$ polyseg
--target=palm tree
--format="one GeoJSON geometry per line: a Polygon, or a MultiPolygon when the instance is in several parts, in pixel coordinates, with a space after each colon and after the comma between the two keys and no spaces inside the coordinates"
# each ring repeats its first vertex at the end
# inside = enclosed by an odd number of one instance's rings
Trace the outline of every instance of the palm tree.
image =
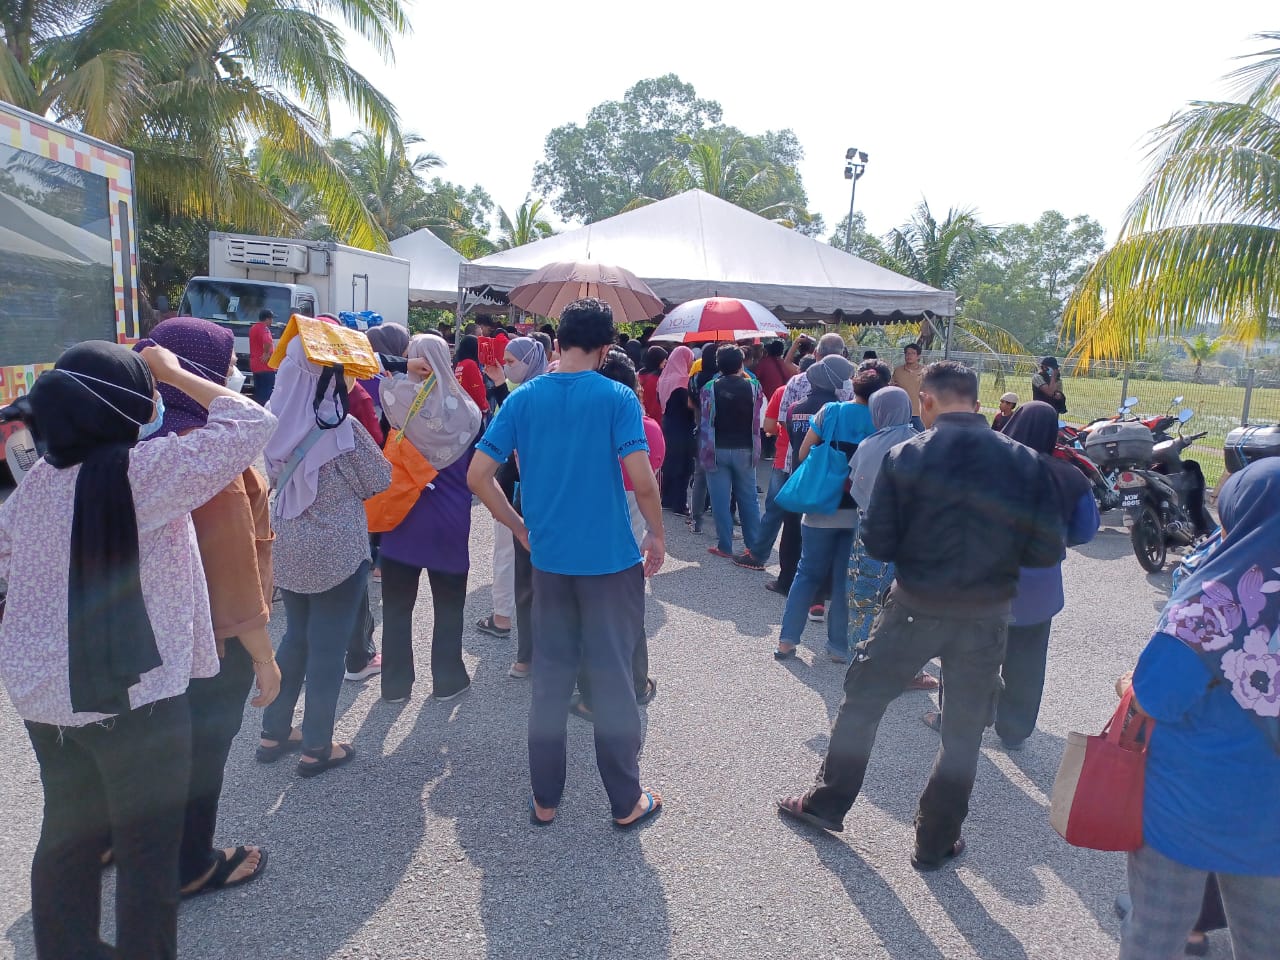
{"type": "Polygon", "coordinates": [[[365,207],[388,239],[394,239],[429,225],[434,211],[422,180],[428,172],[443,165],[441,158],[432,152],[419,152],[410,157],[408,149],[424,142],[422,137],[410,133],[399,138],[383,134],[360,132],[350,137],[333,141],[333,155],[354,187],[358,190],[365,207]]]}
{"type": "Polygon", "coordinates": [[[528,196],[517,210],[514,220],[502,207],[498,207],[499,235],[496,242],[476,228],[459,230],[453,238],[453,246],[468,259],[474,259],[500,251],[508,250],[547,238],[555,234],[554,228],[543,212],[545,201],[541,198],[531,200],[528,196]]]}
{"type": "MultiPolygon", "coordinates": [[[[1175,335],[1206,321],[1224,323],[1225,336],[1248,343],[1266,336],[1280,312],[1280,49],[1275,46],[1256,55],[1254,61],[1230,74],[1234,99],[1195,102],[1153,133],[1151,174],[1129,211],[1118,242],[1092,265],[1068,303],[1064,316],[1063,336],[1074,341],[1073,351],[1083,365],[1101,357],[1132,359],[1150,339],[1175,335]]],[[[1280,40],[1280,31],[1260,34],[1257,39],[1273,44],[1280,40]]]]}
{"type": "Polygon", "coordinates": [[[623,209],[629,210],[693,189],[698,189],[791,228],[812,221],[812,216],[804,206],[794,198],[804,195],[796,169],[754,158],[750,139],[730,130],[707,130],[695,136],[681,135],[675,139],[684,154],[667,158],[653,172],[648,193],[635,199],[623,209]]]}
{"type": "Polygon", "coordinates": [[[1188,359],[1195,363],[1194,378],[1197,382],[1201,380],[1203,364],[1212,360],[1222,348],[1222,338],[1208,339],[1204,333],[1200,332],[1192,339],[1181,337],[1175,338],[1175,342],[1186,352],[1188,359]]]}
{"type": "MultiPolygon", "coordinates": [[[[974,208],[950,208],[942,221],[938,221],[926,200],[922,200],[908,222],[888,233],[885,266],[920,282],[939,289],[955,289],[983,255],[999,247],[998,230],[981,222],[974,208]]],[[[964,315],[962,310],[953,325],[953,336],[957,337],[960,345],[997,354],[1022,354],[1028,352],[1009,332],[994,324],[964,315]]],[[[920,342],[927,350],[932,344],[937,331],[927,317],[920,325],[920,342]]]]}
{"type": "Polygon", "coordinates": [[[395,108],[360,74],[347,66],[341,30],[325,16],[333,13],[390,59],[392,37],[408,29],[400,0],[35,0],[0,6],[5,43],[0,48],[0,97],[134,150],[142,208],[159,218],[178,216],[229,221],[247,229],[298,228],[298,217],[266,187],[267,177],[310,186],[335,233],[355,244],[382,249],[387,239],[328,150],[331,102],[345,103],[375,134],[396,134],[395,108]],[[246,159],[256,140],[257,164],[246,159]]]}

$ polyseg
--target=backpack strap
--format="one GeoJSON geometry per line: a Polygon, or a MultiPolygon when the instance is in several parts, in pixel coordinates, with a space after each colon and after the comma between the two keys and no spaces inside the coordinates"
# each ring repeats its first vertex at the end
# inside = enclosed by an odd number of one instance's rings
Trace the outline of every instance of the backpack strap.
{"type": "Polygon", "coordinates": [[[306,455],[320,438],[324,432],[319,426],[315,425],[295,450],[279,475],[271,485],[272,491],[277,490],[286,485],[303,461],[306,455]]]}

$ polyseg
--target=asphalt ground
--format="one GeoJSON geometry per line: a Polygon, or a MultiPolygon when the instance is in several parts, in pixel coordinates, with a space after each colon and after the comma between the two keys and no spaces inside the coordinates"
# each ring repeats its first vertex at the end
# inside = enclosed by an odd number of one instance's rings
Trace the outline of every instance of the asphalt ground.
{"type": "MultiPolygon", "coordinates": [[[[909,867],[914,809],[937,747],[936,735],[919,721],[933,696],[906,692],[886,713],[864,791],[840,836],[823,835],[778,819],[774,796],[804,789],[816,771],[841,694],[843,669],[822,657],[823,626],[809,624],[799,659],[781,665],[771,658],[784,600],[761,589],[767,577],[706,554],[711,535],[694,536],[679,520],[668,525],[668,563],[648,587],[647,619],[658,698],[645,710],[644,781],[666,796],[664,813],[644,829],[624,834],[611,828],[587,725],[570,719],[569,786],[555,826],[541,830],[528,825],[525,732],[529,684],[506,677],[516,644],[468,631],[464,642],[474,689],[450,704],[429,699],[430,602],[425,577],[416,615],[419,686],[405,705],[381,703],[377,680],[344,685],[336,736],[355,743],[361,754],[349,767],[304,782],[287,762],[262,767],[251,757],[260,717],[251,707],[228,764],[219,841],[264,843],[270,850],[269,870],[253,885],[188,901],[180,914],[180,952],[187,958],[387,958],[391,960],[473,958],[893,958],[897,960],[1077,960],[1115,956],[1119,929],[1110,904],[1123,887],[1123,856],[1070,848],[1049,827],[1046,805],[1067,732],[1098,732],[1114,707],[1113,681],[1133,665],[1168,591],[1168,575],[1146,576],[1137,565],[1122,529],[1105,528],[1094,543],[1070,551],[1065,567],[1067,606],[1055,623],[1040,727],[1021,753],[1006,753],[988,732],[966,829],[969,850],[953,868],[922,876],[909,867]]],[[[32,958],[28,876],[40,821],[40,789],[32,750],[7,700],[0,702],[0,957],[32,958]]],[[[467,624],[490,612],[491,521],[476,509],[467,624]]],[[[113,872],[105,872],[105,923],[109,937],[113,872]]]]}

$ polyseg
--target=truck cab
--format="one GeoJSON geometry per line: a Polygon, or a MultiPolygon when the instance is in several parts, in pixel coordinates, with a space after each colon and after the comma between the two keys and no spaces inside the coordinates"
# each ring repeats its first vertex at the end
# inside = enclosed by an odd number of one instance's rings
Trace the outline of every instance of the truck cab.
{"type": "Polygon", "coordinates": [[[257,322],[260,309],[270,309],[276,317],[272,327],[273,338],[279,339],[292,313],[315,317],[318,297],[315,288],[306,285],[259,280],[247,280],[199,276],[191,278],[185,289],[178,315],[196,317],[211,321],[233,332],[238,367],[249,373],[249,328],[257,322]]]}

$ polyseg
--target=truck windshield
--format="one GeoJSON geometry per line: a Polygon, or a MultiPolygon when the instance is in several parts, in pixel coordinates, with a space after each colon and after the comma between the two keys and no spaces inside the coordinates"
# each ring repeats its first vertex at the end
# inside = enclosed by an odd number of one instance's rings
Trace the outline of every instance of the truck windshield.
{"type": "Polygon", "coordinates": [[[0,366],[52,362],[70,345],[89,339],[116,340],[116,301],[107,178],[0,143],[0,366]]]}
{"type": "Polygon", "coordinates": [[[180,314],[211,320],[242,335],[247,335],[248,327],[257,321],[260,309],[267,308],[274,313],[277,325],[282,327],[291,314],[291,297],[289,289],[255,282],[218,279],[199,279],[188,284],[180,309],[180,314]]]}

